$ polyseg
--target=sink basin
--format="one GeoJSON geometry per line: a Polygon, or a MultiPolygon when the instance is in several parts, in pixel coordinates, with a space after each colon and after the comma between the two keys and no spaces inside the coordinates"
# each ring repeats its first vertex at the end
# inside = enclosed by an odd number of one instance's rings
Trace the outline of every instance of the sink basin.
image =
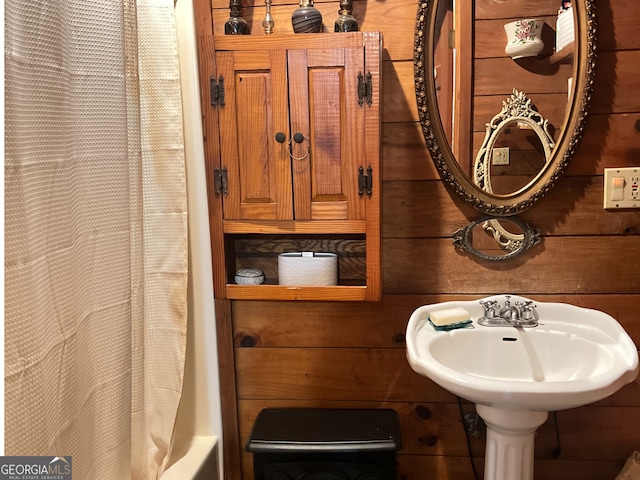
{"type": "MultiPolygon", "coordinates": [[[[509,326],[480,326],[477,321],[484,311],[478,301],[464,302],[449,302],[419,307],[410,317],[406,334],[408,360],[413,369],[453,393],[472,402],[491,406],[540,411],[553,411],[580,406],[603,399],[635,379],[638,374],[638,352],[633,342],[616,320],[603,312],[581,308],[566,304],[537,302],[536,312],[540,324],[532,329],[509,326]],[[447,331],[436,331],[427,320],[431,311],[446,309],[461,306],[470,312],[474,327],[447,331]]],[[[483,299],[504,302],[504,295],[483,299]]],[[[511,296],[511,301],[530,301],[524,297],[511,296]]]]}
{"type": "MultiPolygon", "coordinates": [[[[538,302],[532,311],[534,326],[484,326],[477,321],[486,314],[479,301],[448,302],[418,307],[410,317],[406,333],[407,357],[412,369],[460,397],[475,403],[477,411],[487,426],[484,480],[533,480],[535,430],[547,419],[548,412],[582,406],[605,398],[636,378],[639,371],[637,347],[618,322],[606,313],[565,304],[538,302]],[[470,314],[472,323],[466,327],[447,331],[437,330],[428,320],[432,312],[463,306],[470,314]]],[[[490,302],[523,304],[532,300],[523,297],[498,295],[483,299],[485,306],[490,302]]]]}

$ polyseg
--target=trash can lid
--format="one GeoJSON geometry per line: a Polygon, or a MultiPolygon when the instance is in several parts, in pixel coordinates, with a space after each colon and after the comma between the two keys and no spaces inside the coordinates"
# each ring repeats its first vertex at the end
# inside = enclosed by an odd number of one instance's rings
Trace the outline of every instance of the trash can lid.
{"type": "Polygon", "coordinates": [[[245,448],[248,452],[325,452],[395,451],[401,449],[401,443],[398,416],[393,409],[333,409],[311,408],[268,408],[262,410],[257,416],[245,448]]]}

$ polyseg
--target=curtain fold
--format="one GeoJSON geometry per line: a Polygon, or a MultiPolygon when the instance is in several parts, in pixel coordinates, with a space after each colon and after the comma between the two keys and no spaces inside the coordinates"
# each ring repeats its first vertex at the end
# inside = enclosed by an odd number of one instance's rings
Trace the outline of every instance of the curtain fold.
{"type": "Polygon", "coordinates": [[[173,0],[149,0],[5,0],[5,455],[73,455],[74,479],[151,479],[160,477],[167,460],[182,384],[186,342],[187,218],[181,102],[173,0]]]}

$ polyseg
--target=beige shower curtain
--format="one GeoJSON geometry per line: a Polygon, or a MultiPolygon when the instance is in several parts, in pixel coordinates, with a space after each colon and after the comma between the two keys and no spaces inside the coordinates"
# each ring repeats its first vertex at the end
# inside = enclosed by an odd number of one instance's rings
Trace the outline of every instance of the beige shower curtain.
{"type": "Polygon", "coordinates": [[[173,0],[5,0],[5,455],[40,455],[73,456],[73,479],[154,479],[160,476],[166,464],[182,385],[186,337],[187,219],[181,103],[173,0]]]}

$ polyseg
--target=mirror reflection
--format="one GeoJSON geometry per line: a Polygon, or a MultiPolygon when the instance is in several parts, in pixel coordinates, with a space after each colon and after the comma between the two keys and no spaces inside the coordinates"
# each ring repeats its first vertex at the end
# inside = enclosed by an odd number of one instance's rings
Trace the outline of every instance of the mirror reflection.
{"type": "Polygon", "coordinates": [[[511,96],[502,104],[502,110],[487,123],[484,140],[476,156],[474,167],[474,182],[481,190],[499,195],[506,195],[519,190],[532,183],[546,165],[551,156],[554,145],[553,137],[549,132],[549,122],[533,108],[530,100],[525,93],[514,90],[511,96]]]}
{"type": "MultiPolygon", "coordinates": [[[[485,137],[485,127],[514,89],[526,92],[535,108],[549,123],[553,144],[556,144],[565,127],[573,92],[575,37],[574,32],[575,16],[572,8],[565,9],[557,0],[515,1],[496,3],[489,0],[437,0],[433,36],[433,72],[439,117],[448,145],[462,172],[472,179],[475,160],[478,156],[485,137]]],[[[540,137],[525,129],[512,126],[505,128],[496,142],[495,148],[508,148],[519,160],[507,171],[499,161],[495,165],[495,176],[490,193],[508,195],[530,185],[544,167],[551,154],[542,155],[543,142],[536,140],[540,137]],[[502,181],[508,174],[509,182],[502,181]]]]}
{"type": "Polygon", "coordinates": [[[495,143],[490,147],[491,157],[489,175],[491,182],[491,192],[498,194],[506,194],[516,191],[529,184],[544,167],[546,158],[542,141],[529,125],[523,122],[511,121],[505,125],[503,130],[496,136],[495,143]]]}
{"type": "Polygon", "coordinates": [[[508,260],[519,255],[541,241],[540,230],[531,227],[517,217],[504,218],[499,220],[489,217],[485,217],[472,222],[467,226],[455,232],[453,242],[456,247],[486,261],[495,262],[508,260]]]}

